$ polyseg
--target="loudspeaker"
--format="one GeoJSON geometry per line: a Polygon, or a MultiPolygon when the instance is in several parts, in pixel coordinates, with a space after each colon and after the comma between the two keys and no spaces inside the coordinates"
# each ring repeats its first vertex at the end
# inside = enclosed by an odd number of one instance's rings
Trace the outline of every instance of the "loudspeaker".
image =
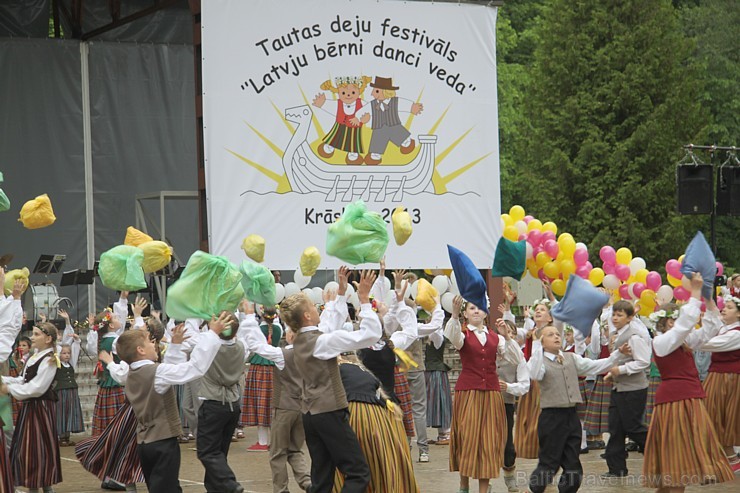
{"type": "Polygon", "coordinates": [[[723,166],[719,168],[717,176],[717,194],[716,215],[727,215],[736,216],[740,215],[740,166],[723,166]]]}
{"type": "Polygon", "coordinates": [[[689,164],[687,165],[679,165],[677,168],[678,213],[683,214],[711,214],[713,209],[713,203],[714,199],[713,190],[713,165],[699,165],[689,164]]]}

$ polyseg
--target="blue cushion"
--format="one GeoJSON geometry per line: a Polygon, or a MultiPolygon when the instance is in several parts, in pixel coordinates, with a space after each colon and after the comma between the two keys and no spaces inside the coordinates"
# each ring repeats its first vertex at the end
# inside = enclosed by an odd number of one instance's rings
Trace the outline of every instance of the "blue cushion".
{"type": "Polygon", "coordinates": [[[552,317],[569,324],[583,334],[584,338],[590,335],[594,320],[601,315],[603,306],[609,301],[609,296],[593,287],[591,283],[576,275],[571,275],[568,280],[565,294],[561,301],[554,306],[551,311],[552,317]]]}
{"type": "Polygon", "coordinates": [[[697,272],[701,274],[703,278],[702,296],[706,299],[712,298],[715,277],[717,272],[716,265],[716,261],[712,250],[701,231],[699,230],[688,246],[685,252],[685,256],[682,263],[681,270],[682,274],[691,280],[693,272],[697,272]]]}
{"type": "Polygon", "coordinates": [[[508,276],[520,281],[526,269],[526,240],[515,242],[511,241],[503,237],[501,237],[497,245],[492,268],[492,277],[503,277],[508,276]]]}
{"type": "Polygon", "coordinates": [[[460,293],[465,300],[474,304],[480,309],[488,314],[488,308],[486,298],[487,286],[482,276],[469,257],[461,251],[447,244],[450,259],[460,293]]]}

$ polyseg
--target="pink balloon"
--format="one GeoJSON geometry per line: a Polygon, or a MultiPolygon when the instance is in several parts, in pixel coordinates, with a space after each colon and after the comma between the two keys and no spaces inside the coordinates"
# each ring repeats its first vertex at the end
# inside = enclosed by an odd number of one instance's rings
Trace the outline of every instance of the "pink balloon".
{"type": "Polygon", "coordinates": [[[523,220],[525,223],[526,224],[528,224],[534,217],[530,215],[528,215],[524,217],[523,220]]]}
{"type": "Polygon", "coordinates": [[[542,239],[542,232],[538,230],[531,230],[528,234],[528,240],[533,247],[537,247],[541,243],[542,239]]]}
{"type": "Polygon", "coordinates": [[[677,286],[679,287],[674,288],[674,298],[679,301],[685,301],[689,299],[691,294],[690,293],[690,292],[681,286],[677,286]]]}
{"type": "Polygon", "coordinates": [[[556,258],[559,252],[559,248],[557,243],[555,239],[550,239],[545,242],[543,246],[546,253],[552,258],[556,258]]]}
{"type": "Polygon", "coordinates": [[[720,297],[718,297],[716,303],[719,310],[720,310],[724,309],[725,303],[724,298],[720,297]]]}
{"type": "Polygon", "coordinates": [[[646,279],[646,284],[647,288],[656,291],[661,287],[662,281],[661,277],[659,273],[655,271],[652,271],[647,274],[646,279]]]}
{"type": "Polygon", "coordinates": [[[722,276],[724,271],[724,269],[722,263],[718,262],[716,262],[717,276],[722,276]]]}
{"type": "Polygon", "coordinates": [[[604,270],[605,274],[615,274],[616,264],[615,262],[604,262],[602,269],[604,270]]]}
{"type": "Polygon", "coordinates": [[[574,261],[577,266],[581,266],[585,264],[588,260],[588,254],[587,250],[583,249],[576,249],[573,256],[574,261]]]}
{"type": "Polygon", "coordinates": [[[627,300],[632,299],[632,298],[629,292],[629,285],[625,284],[622,284],[619,288],[619,294],[621,298],[627,300]]]}
{"type": "Polygon", "coordinates": [[[635,298],[635,299],[639,299],[642,293],[646,288],[645,284],[637,282],[633,284],[632,288],[632,292],[635,298]]]}
{"type": "Polygon", "coordinates": [[[631,273],[628,265],[621,264],[617,264],[615,268],[615,274],[621,281],[625,281],[629,278],[631,273]]]}
{"type": "Polygon", "coordinates": [[[681,266],[681,263],[674,259],[670,259],[666,264],[666,269],[667,273],[673,277],[680,279],[683,276],[680,270],[681,266]]]}
{"type": "Polygon", "coordinates": [[[590,273],[591,270],[593,270],[593,266],[591,262],[589,261],[587,261],[585,265],[588,267],[590,273]]]}
{"type": "Polygon", "coordinates": [[[547,276],[542,269],[539,269],[538,271],[538,275],[539,279],[543,281],[547,281],[549,280],[547,276]]]}
{"type": "Polygon", "coordinates": [[[542,237],[541,241],[543,244],[548,240],[556,240],[556,234],[551,231],[546,231],[542,233],[542,237]]]}
{"type": "Polygon", "coordinates": [[[587,265],[582,265],[578,267],[577,268],[575,272],[576,274],[577,275],[582,278],[587,279],[592,269],[587,265]]]}
{"type": "Polygon", "coordinates": [[[613,247],[609,246],[605,246],[600,249],[599,255],[601,259],[604,263],[611,262],[616,263],[616,252],[613,247]]]}

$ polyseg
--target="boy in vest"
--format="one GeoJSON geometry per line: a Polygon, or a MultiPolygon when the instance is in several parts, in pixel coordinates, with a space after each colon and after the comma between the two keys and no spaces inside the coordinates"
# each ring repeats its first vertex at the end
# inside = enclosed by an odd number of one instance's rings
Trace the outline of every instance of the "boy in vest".
{"type": "MultiPolygon", "coordinates": [[[[346,477],[341,493],[364,493],[370,480],[370,472],[356,436],[348,422],[348,405],[336,358],[342,353],[371,346],[380,339],[382,331],[380,322],[370,303],[369,294],[376,277],[375,272],[363,271],[359,284],[355,283],[361,305],[360,330],[352,332],[340,330],[346,318],[345,299],[349,270],[343,265],[339,270],[337,300],[328,302],[320,317],[315,306],[305,294],[301,293],[287,297],[281,304],[280,311],[282,320],[297,333],[294,341],[293,358],[297,370],[300,375],[303,398],[302,417],[307,443],[312,462],[311,467],[312,492],[322,493],[331,491],[336,468],[346,477]]],[[[281,370],[287,366],[283,351],[266,344],[263,337],[259,337],[254,326],[250,327],[243,321],[240,330],[245,329],[248,349],[275,362],[277,368],[281,370]]]]}
{"type": "Polygon", "coordinates": [[[537,466],[530,477],[529,486],[530,493],[542,493],[551,482],[559,468],[563,469],[558,486],[559,493],[572,493],[578,490],[582,480],[583,472],[580,460],[581,425],[575,406],[582,402],[579,389],[578,376],[601,372],[613,366],[621,353],[617,351],[607,358],[596,360],[589,360],[577,354],[561,351],[561,337],[557,328],[549,325],[542,328],[535,336],[532,347],[531,357],[527,364],[531,378],[540,382],[540,400],[541,412],[538,425],[539,453],[537,466]]]}
{"type": "Polygon", "coordinates": [[[628,474],[626,461],[628,454],[625,448],[625,439],[627,435],[637,444],[639,452],[644,450],[647,432],[643,419],[646,404],[648,381],[646,371],[650,368],[651,354],[651,347],[637,324],[631,323],[635,313],[633,305],[629,301],[621,300],[613,304],[611,320],[616,332],[611,335],[610,352],[618,358],[604,379],[613,381],[610,399],[608,425],[610,436],[605,455],[609,471],[602,476],[607,477],[622,477],[628,474]],[[618,349],[626,343],[632,351],[628,354],[621,354],[618,349]]]}
{"type": "Polygon", "coordinates": [[[209,493],[223,492],[232,493],[240,493],[245,490],[236,480],[235,474],[229,466],[227,459],[232,437],[240,416],[241,382],[244,377],[244,368],[246,353],[244,344],[235,338],[240,323],[232,313],[226,316],[226,329],[219,334],[220,344],[215,358],[200,382],[199,395],[201,403],[198,413],[197,440],[197,455],[205,470],[204,486],[209,493]]]}
{"type": "Polygon", "coordinates": [[[210,331],[200,336],[197,347],[193,351],[189,361],[178,364],[157,363],[157,349],[146,331],[133,330],[125,333],[118,339],[117,347],[120,358],[130,366],[126,388],[126,395],[136,415],[138,451],[143,473],[149,491],[161,493],[182,493],[178,478],[180,466],[180,451],[177,438],[181,433],[180,421],[175,394],[172,385],[183,384],[202,377],[209,368],[220,347],[219,334],[224,331],[230,317],[226,311],[209,322],[210,331]]]}

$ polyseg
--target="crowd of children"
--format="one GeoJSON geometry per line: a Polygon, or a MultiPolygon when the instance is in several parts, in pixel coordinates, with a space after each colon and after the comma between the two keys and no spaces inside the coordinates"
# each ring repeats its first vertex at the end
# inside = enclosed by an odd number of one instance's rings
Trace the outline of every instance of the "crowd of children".
{"type": "Polygon", "coordinates": [[[185,423],[193,433],[207,491],[244,492],[228,460],[229,448],[244,426],[258,426],[258,440],[249,450],[268,451],[275,493],[288,493],[289,465],[298,487],[309,492],[419,492],[410,439],[415,436],[419,462],[429,462],[430,444],[449,445],[449,470],[459,473],[459,493],[492,491],[490,481],[502,474],[508,491],[541,492],[557,478],[560,492],[577,492],[584,477],[579,455],[605,447],[605,478],[626,477],[628,450],[644,453],[641,483],[660,492],[679,491],[691,485],[732,481],[740,466],[734,448],[740,440],[740,293],[726,289],[723,309],[702,296],[703,281],[699,272],[686,279],[693,295],[687,303],[660,305],[646,326],[629,301],[608,302],[587,335],[553,318],[551,310],[558,302],[546,282],[545,297],[524,310],[521,328],[510,310],[515,296],[507,289],[499,307],[500,318],[461,296],[455,296],[447,322],[438,297],[432,313],[419,312],[406,293],[415,276],[395,270],[392,293],[386,297],[385,264],[379,272],[363,271],[355,284],[361,310],[353,321],[347,302],[350,271],[344,266],[337,273],[338,288],[326,291],[320,308],[303,293],[286,297],[277,309],[242,301],[234,312],[214,313],[211,320],[190,319],[165,325],[154,311],[145,320],[146,301],[138,297],[131,305],[125,290],[113,306],[90,318],[85,350],[101,360],[95,370],[98,386],[90,437],[74,442],[71,435],[85,432],[76,374],[82,341],[67,313],[59,310],[63,331],[45,320],[35,323],[29,336],[21,335],[23,283],[16,282],[9,297],[0,297],[0,367],[4,370],[0,392],[0,428],[14,431],[9,444],[0,432],[0,493],[14,493],[16,486],[49,493],[63,479],[59,447],[73,446],[82,467],[101,480],[103,488],[136,491],[136,484],[144,481],[151,492],[179,492],[180,442],[185,423]],[[451,389],[444,349],[450,346],[459,353],[462,371],[451,389]],[[515,475],[517,458],[536,458],[538,463],[525,486],[515,475]],[[709,355],[705,379],[696,365],[698,351],[709,355]],[[178,387],[192,400],[191,409],[175,394],[178,387]],[[427,426],[438,429],[436,440],[426,440],[427,426]],[[134,317],[127,330],[129,309],[134,317]]]}

